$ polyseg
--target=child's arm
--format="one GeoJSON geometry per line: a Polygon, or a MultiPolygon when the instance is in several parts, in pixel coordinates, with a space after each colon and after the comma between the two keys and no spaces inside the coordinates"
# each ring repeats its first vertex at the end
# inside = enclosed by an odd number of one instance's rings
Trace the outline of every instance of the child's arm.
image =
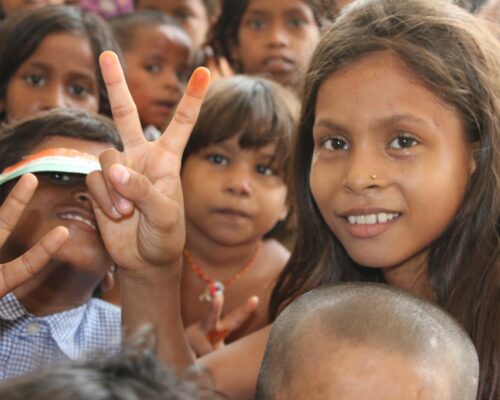
{"type": "Polygon", "coordinates": [[[117,127],[124,144],[124,151],[109,150],[100,155],[102,170],[89,175],[87,179],[100,232],[108,250],[119,269],[122,292],[122,318],[126,334],[132,334],[144,324],[153,323],[158,339],[158,355],[173,366],[184,367],[192,363],[191,353],[184,334],[180,310],[180,282],[182,263],[182,252],[185,241],[184,210],[180,174],[182,153],[199,112],[209,81],[209,73],[204,69],[199,69],[193,73],[185,93],[177,108],[172,121],[161,138],[154,142],[147,142],[143,135],[137,111],[127,86],[117,56],[110,52],[104,52],[100,59],[102,71],[117,127]]]}
{"type": "MultiPolygon", "coordinates": [[[[12,261],[0,265],[0,298],[2,297],[31,278],[46,265],[50,259],[63,245],[67,239],[69,234],[67,229],[61,226],[55,228],[48,233],[33,247],[20,257],[12,261]]],[[[20,178],[3,203],[0,208],[0,248],[7,240],[22,214],[27,204],[30,200],[37,186],[37,180],[35,176],[31,174],[27,174],[20,178]]]]}

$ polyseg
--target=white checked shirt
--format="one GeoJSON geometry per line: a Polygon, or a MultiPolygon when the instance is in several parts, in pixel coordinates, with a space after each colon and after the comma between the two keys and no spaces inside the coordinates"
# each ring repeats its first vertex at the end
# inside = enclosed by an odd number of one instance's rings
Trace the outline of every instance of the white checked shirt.
{"type": "Polygon", "coordinates": [[[64,312],[42,317],[37,317],[29,313],[13,294],[9,294],[0,299],[0,380],[16,376],[44,367],[70,360],[83,361],[101,355],[107,355],[115,353],[120,349],[121,335],[121,317],[120,308],[98,299],[93,299],[81,306],[64,312]]]}

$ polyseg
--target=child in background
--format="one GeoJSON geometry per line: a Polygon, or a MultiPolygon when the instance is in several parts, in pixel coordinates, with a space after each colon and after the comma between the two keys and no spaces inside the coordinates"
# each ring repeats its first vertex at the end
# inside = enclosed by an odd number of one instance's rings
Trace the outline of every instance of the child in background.
{"type": "Polygon", "coordinates": [[[111,21],[111,26],[124,55],[127,81],[138,110],[140,118],[146,137],[150,140],[157,139],[172,115],[185,87],[191,68],[192,45],[189,37],[174,19],[159,12],[148,10],[144,10],[118,17],[111,21]]]}
{"type": "Polygon", "coordinates": [[[218,54],[226,58],[236,72],[252,75],[263,75],[299,92],[303,82],[303,76],[307,68],[310,58],[319,39],[322,22],[322,9],[320,0],[282,0],[278,1],[258,0],[245,0],[239,1],[223,0],[220,17],[214,27],[213,37],[211,43],[218,54]]]}
{"type": "Polygon", "coordinates": [[[289,252],[280,243],[273,239],[272,230],[286,220],[288,210],[286,173],[291,139],[296,127],[299,106],[294,96],[279,85],[266,79],[241,76],[216,80],[211,84],[183,156],[181,178],[184,196],[187,233],[181,293],[182,314],[185,327],[203,319],[209,303],[216,297],[223,294],[224,306],[221,311],[223,315],[237,308],[253,295],[260,299],[258,308],[242,327],[228,337],[228,341],[233,341],[266,325],[268,320],[267,310],[273,285],[289,257],[289,252]]]}
{"type": "Polygon", "coordinates": [[[429,302],[387,285],[368,283],[350,283],[315,289],[291,303],[279,316],[273,324],[259,376],[256,399],[261,400],[284,399],[325,399],[346,400],[359,399],[382,400],[390,399],[407,400],[413,399],[476,400],[479,371],[478,357],[472,341],[460,325],[439,307],[429,302]]]}
{"type": "Polygon", "coordinates": [[[73,108],[110,115],[110,110],[106,92],[98,65],[98,55],[106,49],[120,50],[111,32],[104,20],[73,7],[57,7],[46,7],[13,16],[4,22],[0,28],[0,121],[8,121],[23,118],[45,110],[62,107],[73,108]]]}
{"type": "Polygon", "coordinates": [[[191,38],[194,47],[197,51],[202,48],[206,41],[208,33],[218,14],[218,0],[135,0],[137,10],[149,9],[156,10],[175,18],[180,22],[182,26],[191,38]]]}
{"type": "Polygon", "coordinates": [[[48,232],[62,225],[69,231],[69,236],[60,250],[52,256],[44,268],[0,300],[0,340],[1,380],[66,360],[81,360],[119,350],[121,336],[120,309],[91,296],[98,285],[108,286],[112,284],[112,261],[98,231],[85,180],[86,172],[99,167],[97,156],[101,151],[110,147],[121,149],[121,143],[113,123],[106,118],[71,110],[54,110],[3,128],[0,132],[0,171],[0,202],[4,201],[19,176],[26,171],[36,174],[39,184],[19,221],[0,250],[0,263],[17,258],[31,248],[48,232]],[[26,156],[34,156],[30,161],[26,156]]]}
{"type": "MultiPolygon", "coordinates": [[[[475,344],[481,366],[478,394],[480,400],[498,399],[500,392],[500,375],[498,367],[500,320],[499,260],[500,118],[500,45],[495,28],[447,1],[401,0],[365,0],[348,6],[321,40],[312,59],[305,91],[300,129],[294,149],[293,187],[298,216],[299,239],[288,263],[276,285],[270,308],[271,320],[297,297],[314,288],[338,282],[361,281],[385,282],[433,301],[440,305],[463,325],[475,344]]],[[[182,189],[176,174],[186,138],[196,117],[207,79],[200,72],[188,92],[179,117],[156,146],[138,145],[147,159],[159,152],[172,162],[159,164],[154,173],[138,161],[131,149],[115,161],[114,170],[127,170],[129,179],[109,178],[108,183],[120,194],[119,201],[111,201],[109,193],[101,189],[99,204],[111,216],[112,205],[127,201],[144,208],[140,185],[159,186],[158,176],[169,177],[169,220],[177,221],[183,217],[182,189]]],[[[258,371],[268,334],[268,327],[200,359],[200,363],[211,371],[223,392],[237,399],[253,398],[258,371]]],[[[177,292],[179,284],[183,243],[182,225],[157,230],[168,235],[170,281],[164,287],[166,293],[177,292]]],[[[123,109],[133,109],[116,58],[106,57],[103,64],[112,104],[123,109]]],[[[135,114],[116,115],[122,135],[135,145],[142,135],[135,114]]],[[[186,354],[183,338],[161,337],[161,344],[180,356],[186,354]]],[[[179,312],[177,304],[172,300],[157,306],[169,317],[179,312]]],[[[163,329],[168,324],[158,317],[155,324],[163,329]]]]}
{"type": "Polygon", "coordinates": [[[66,3],[66,0],[40,0],[36,1],[18,0],[0,0],[0,19],[22,11],[30,10],[36,8],[38,8],[50,5],[62,5],[66,3]]]}

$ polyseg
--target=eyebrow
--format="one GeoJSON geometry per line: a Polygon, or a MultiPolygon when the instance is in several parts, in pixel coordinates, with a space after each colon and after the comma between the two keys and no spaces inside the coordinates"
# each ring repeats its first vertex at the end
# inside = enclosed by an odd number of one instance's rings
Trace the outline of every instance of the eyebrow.
{"type": "MultiPolygon", "coordinates": [[[[426,120],[419,117],[413,114],[407,113],[403,114],[398,114],[381,120],[376,122],[374,126],[375,129],[380,129],[396,125],[402,122],[408,122],[428,127],[432,127],[430,123],[426,120]]],[[[322,127],[326,128],[332,131],[336,131],[347,132],[349,129],[342,125],[330,119],[320,119],[314,124],[313,128],[322,127]]]]}
{"type": "MultiPolygon", "coordinates": [[[[79,78],[85,79],[89,79],[93,81],[97,81],[97,76],[96,78],[95,73],[89,73],[85,71],[85,72],[81,70],[72,70],[71,69],[70,74],[79,78]]],[[[51,65],[37,61],[33,61],[29,63],[29,66],[38,68],[43,70],[49,72],[54,69],[51,65]]]]}

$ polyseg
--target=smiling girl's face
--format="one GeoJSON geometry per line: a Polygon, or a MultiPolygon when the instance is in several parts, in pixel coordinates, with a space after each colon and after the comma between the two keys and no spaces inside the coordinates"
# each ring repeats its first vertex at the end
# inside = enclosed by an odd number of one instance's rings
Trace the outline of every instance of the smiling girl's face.
{"type": "Polygon", "coordinates": [[[75,33],[55,33],[46,36],[30,57],[24,61],[8,81],[4,106],[6,114],[8,120],[17,120],[33,115],[39,112],[55,108],[74,108],[96,113],[99,109],[99,90],[92,47],[88,39],[75,33]]]}
{"type": "Polygon", "coordinates": [[[310,177],[311,191],[326,223],[354,261],[363,266],[385,268],[413,265],[423,260],[431,243],[439,237],[455,216],[463,200],[470,177],[475,169],[472,144],[467,142],[460,116],[457,111],[441,102],[397,57],[386,51],[368,55],[344,69],[334,73],[324,81],[318,92],[313,132],[314,146],[310,177]]]}

